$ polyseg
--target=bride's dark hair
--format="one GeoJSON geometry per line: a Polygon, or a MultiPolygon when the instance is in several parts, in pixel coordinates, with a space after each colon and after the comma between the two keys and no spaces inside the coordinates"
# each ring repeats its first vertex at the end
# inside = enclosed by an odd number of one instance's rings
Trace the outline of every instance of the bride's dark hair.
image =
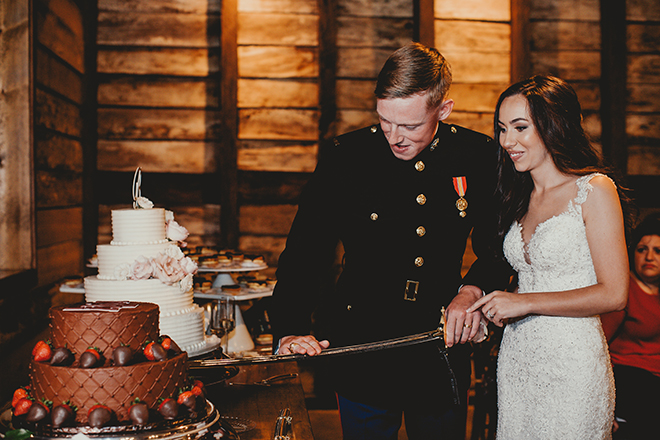
{"type": "MultiPolygon", "coordinates": [[[[602,156],[592,145],[582,126],[582,113],[580,103],[574,90],[567,82],[555,77],[537,75],[509,86],[499,97],[494,114],[494,139],[498,146],[498,183],[496,189],[496,196],[501,204],[498,216],[498,236],[500,244],[514,220],[519,220],[527,213],[533,183],[529,172],[517,172],[508,154],[501,146],[499,119],[501,105],[506,98],[518,95],[525,98],[532,122],[546,149],[550,154],[555,165],[561,173],[581,176],[596,172],[606,174],[614,179],[614,170],[605,166],[602,156]]],[[[628,207],[631,203],[621,187],[617,185],[618,190],[628,226],[632,223],[628,207]]]]}

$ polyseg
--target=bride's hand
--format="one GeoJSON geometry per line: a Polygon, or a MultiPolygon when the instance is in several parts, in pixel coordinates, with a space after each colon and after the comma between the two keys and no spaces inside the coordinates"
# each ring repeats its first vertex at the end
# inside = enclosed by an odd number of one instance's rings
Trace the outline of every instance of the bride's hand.
{"type": "Polygon", "coordinates": [[[527,314],[527,311],[525,299],[526,295],[502,291],[494,291],[480,299],[467,309],[467,313],[471,313],[481,308],[483,315],[497,326],[502,327],[507,319],[523,316],[527,314]]]}

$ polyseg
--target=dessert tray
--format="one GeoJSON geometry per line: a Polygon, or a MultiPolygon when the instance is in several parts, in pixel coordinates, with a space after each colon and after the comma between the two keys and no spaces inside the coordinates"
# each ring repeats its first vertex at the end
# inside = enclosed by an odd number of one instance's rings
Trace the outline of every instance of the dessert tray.
{"type": "Polygon", "coordinates": [[[268,268],[268,264],[265,263],[261,264],[252,264],[248,265],[242,264],[235,264],[212,266],[198,265],[198,272],[215,272],[219,273],[240,272],[260,271],[268,268]]]}
{"type": "MultiPolygon", "coordinates": [[[[167,440],[174,439],[195,440],[207,437],[212,439],[217,432],[222,437],[232,439],[238,439],[237,431],[226,417],[221,417],[214,405],[207,400],[205,409],[192,419],[171,421],[163,420],[142,426],[130,425],[121,425],[96,428],[87,426],[74,428],[70,427],[54,428],[27,426],[21,427],[32,432],[31,438],[43,440],[68,438],[101,440],[106,439],[117,440],[121,439],[128,440],[167,440]]],[[[19,428],[11,425],[11,406],[0,415],[0,427],[3,433],[19,428]]]]}

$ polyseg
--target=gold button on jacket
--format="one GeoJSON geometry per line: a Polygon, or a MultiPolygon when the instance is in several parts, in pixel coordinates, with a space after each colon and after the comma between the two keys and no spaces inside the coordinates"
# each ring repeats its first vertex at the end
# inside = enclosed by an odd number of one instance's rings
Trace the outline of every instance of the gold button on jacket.
{"type": "Polygon", "coordinates": [[[423,194],[419,194],[416,198],[417,203],[420,205],[424,205],[426,202],[426,196],[423,194]]]}
{"type": "Polygon", "coordinates": [[[416,230],[417,235],[421,237],[425,235],[426,233],[426,231],[424,227],[423,226],[419,226],[416,230]]]}

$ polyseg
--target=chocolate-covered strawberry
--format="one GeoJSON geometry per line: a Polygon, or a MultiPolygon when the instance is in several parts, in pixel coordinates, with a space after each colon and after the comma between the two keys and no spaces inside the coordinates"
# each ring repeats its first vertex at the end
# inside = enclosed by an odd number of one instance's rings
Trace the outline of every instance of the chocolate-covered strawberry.
{"type": "Polygon", "coordinates": [[[54,349],[52,353],[52,357],[49,364],[56,366],[70,366],[74,360],[74,356],[72,352],[66,347],[59,347],[54,349]]]}
{"type": "Polygon", "coordinates": [[[41,362],[46,362],[50,360],[52,356],[52,346],[50,340],[41,340],[36,343],[32,351],[32,357],[34,361],[41,362]]]}
{"type": "Polygon", "coordinates": [[[81,354],[79,361],[79,366],[82,368],[92,368],[101,366],[103,363],[102,358],[102,354],[101,350],[97,347],[90,347],[81,354]]]}
{"type": "Polygon", "coordinates": [[[142,401],[138,398],[136,398],[129,408],[129,417],[134,425],[146,425],[149,420],[149,410],[147,405],[142,401]]]}
{"type": "Polygon", "coordinates": [[[129,364],[133,359],[134,354],[132,348],[131,350],[130,346],[122,344],[120,347],[115,348],[113,352],[113,361],[116,366],[125,366],[129,364]]]}
{"type": "Polygon", "coordinates": [[[206,390],[204,385],[202,381],[196,379],[192,381],[191,390],[196,396],[200,396],[204,398],[205,398],[206,394],[206,390]]]}
{"type": "Polygon", "coordinates": [[[56,428],[66,426],[72,425],[75,420],[75,415],[77,411],[77,407],[67,400],[63,403],[59,405],[53,407],[51,414],[51,422],[52,426],[56,428]]]}
{"type": "Polygon", "coordinates": [[[36,423],[40,422],[48,417],[50,413],[52,405],[52,402],[44,399],[40,401],[34,401],[30,407],[26,415],[26,422],[36,423]]]}
{"type": "Polygon", "coordinates": [[[148,360],[153,361],[163,361],[167,359],[167,352],[159,343],[155,342],[150,342],[144,347],[143,351],[144,355],[148,360]]]}
{"type": "Polygon", "coordinates": [[[166,335],[162,335],[159,341],[161,345],[166,351],[170,351],[176,355],[181,353],[182,351],[178,345],[168,336],[166,335]]]}
{"type": "Polygon", "coordinates": [[[186,407],[190,411],[194,410],[196,406],[197,400],[196,402],[196,397],[191,390],[181,390],[181,391],[177,399],[177,403],[181,406],[186,407]]]}
{"type": "Polygon", "coordinates": [[[158,411],[164,419],[169,420],[175,419],[178,415],[179,409],[179,405],[175,399],[167,397],[169,398],[160,398],[160,403],[158,407],[158,411]]]}
{"type": "Polygon", "coordinates": [[[87,417],[87,422],[89,426],[98,428],[102,427],[106,425],[112,420],[113,416],[112,410],[108,407],[102,404],[98,403],[91,407],[89,411],[87,417]]]}

